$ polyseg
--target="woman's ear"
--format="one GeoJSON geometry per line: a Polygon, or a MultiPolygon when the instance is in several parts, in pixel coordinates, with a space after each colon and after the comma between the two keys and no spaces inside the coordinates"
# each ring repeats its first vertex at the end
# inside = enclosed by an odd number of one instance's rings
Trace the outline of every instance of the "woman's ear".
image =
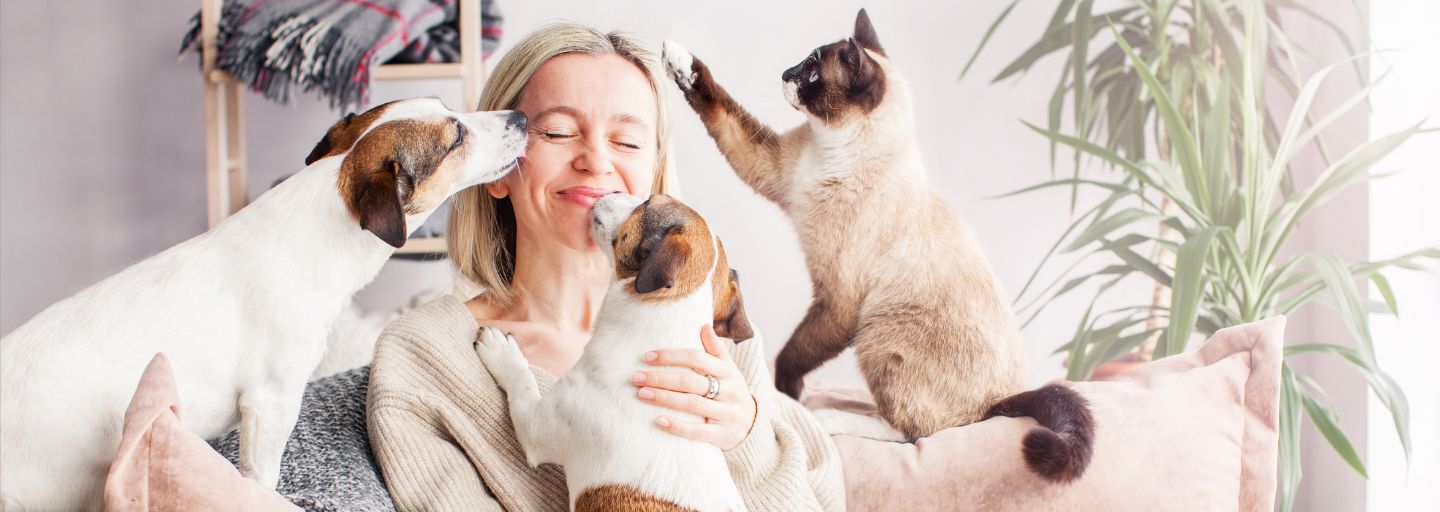
{"type": "Polygon", "coordinates": [[[483,185],[487,193],[494,199],[502,199],[509,196],[510,190],[508,183],[505,179],[501,179],[494,182],[483,185]]]}

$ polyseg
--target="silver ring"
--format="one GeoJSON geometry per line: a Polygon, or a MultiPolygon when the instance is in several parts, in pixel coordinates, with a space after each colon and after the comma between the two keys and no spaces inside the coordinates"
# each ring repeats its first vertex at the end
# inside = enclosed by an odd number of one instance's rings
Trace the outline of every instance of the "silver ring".
{"type": "Polygon", "coordinates": [[[707,399],[715,399],[720,394],[720,383],[715,377],[707,375],[706,377],[709,381],[709,387],[707,392],[703,396],[707,399]]]}

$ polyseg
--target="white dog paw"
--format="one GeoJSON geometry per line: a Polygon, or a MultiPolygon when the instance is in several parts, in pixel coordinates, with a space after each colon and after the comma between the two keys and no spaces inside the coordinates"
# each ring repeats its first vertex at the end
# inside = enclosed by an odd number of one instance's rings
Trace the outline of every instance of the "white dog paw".
{"type": "Polygon", "coordinates": [[[666,40],[662,45],[662,59],[665,63],[667,72],[682,90],[688,92],[692,89],[697,76],[693,68],[694,62],[693,56],[684,47],[673,41],[666,40]]]}
{"type": "Polygon", "coordinates": [[[519,349],[514,337],[494,327],[485,326],[480,328],[475,343],[475,349],[483,364],[494,376],[499,384],[503,387],[525,376],[529,370],[529,363],[519,349]]]}

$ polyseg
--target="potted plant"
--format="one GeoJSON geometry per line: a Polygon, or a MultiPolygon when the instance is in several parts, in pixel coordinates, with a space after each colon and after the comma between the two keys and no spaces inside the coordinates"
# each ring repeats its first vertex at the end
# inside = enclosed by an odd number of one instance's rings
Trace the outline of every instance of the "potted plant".
{"type": "MultiPolygon", "coordinates": [[[[1068,379],[1089,379],[1098,367],[1115,360],[1160,358],[1185,351],[1194,335],[1208,336],[1221,328],[1293,312],[1309,303],[1327,303],[1339,311],[1356,345],[1308,344],[1286,346],[1286,355],[1316,353],[1340,357],[1357,369],[1390,412],[1403,449],[1409,454],[1408,407],[1404,393],[1376,363],[1367,318],[1372,309],[1393,314],[1398,309],[1383,271],[1397,268],[1422,270],[1421,261],[1440,259],[1440,248],[1425,248],[1384,261],[1348,263],[1331,254],[1305,253],[1281,256],[1297,225],[1313,210],[1349,186],[1371,178],[1369,167],[1414,135],[1435,130],[1418,126],[1365,143],[1335,160],[1325,148],[1319,134],[1352,107],[1366,103],[1369,87],[1318,119],[1310,111],[1316,91],[1336,66],[1356,63],[1360,55],[1323,69],[1300,87],[1294,49],[1279,27],[1279,8],[1306,9],[1293,0],[1137,0],[1131,7],[1098,15],[1090,13],[1091,0],[1062,0],[1043,38],[1000,75],[1023,70],[1044,54],[1069,48],[1066,72],[1052,99],[1048,127],[1026,124],[1053,144],[1075,150],[1075,172],[1013,193],[1069,186],[1073,221],[1039,265],[1044,269],[1055,253],[1090,251],[1047,286],[1030,295],[1038,268],[1017,299],[1034,298],[1023,310],[1031,321],[1052,301],[1097,280],[1096,300],[1125,278],[1153,281],[1157,300],[1107,311],[1085,310],[1071,339],[1056,351],[1067,354],[1068,379]],[[1313,186],[1294,190],[1292,168],[1297,152],[1313,144],[1320,146],[1326,167],[1313,186]],[[1272,116],[1262,105],[1266,75],[1285,85],[1294,105],[1287,119],[1272,116]],[[1103,192],[1103,200],[1079,211],[1078,189],[1087,187],[1103,192]],[[1078,169],[1087,157],[1116,172],[1100,176],[1083,176],[1078,169]],[[1356,287],[1356,279],[1373,282],[1385,301],[1367,301],[1356,287]],[[1092,59],[1087,55],[1091,40],[1106,33],[1114,42],[1092,59]],[[1068,96],[1072,111],[1070,131],[1062,131],[1061,118],[1068,96]],[[1106,261],[1100,269],[1079,267],[1092,254],[1106,261]],[[1134,227],[1158,225],[1153,235],[1134,227]]],[[[1280,407],[1280,510],[1290,510],[1300,478],[1299,427],[1303,413],[1344,460],[1363,476],[1366,470],[1318,383],[1284,366],[1280,407]]]]}

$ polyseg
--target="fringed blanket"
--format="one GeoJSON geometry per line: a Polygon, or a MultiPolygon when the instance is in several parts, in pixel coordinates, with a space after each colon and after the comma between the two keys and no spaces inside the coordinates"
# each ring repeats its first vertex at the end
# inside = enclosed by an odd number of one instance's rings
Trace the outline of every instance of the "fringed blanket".
{"type": "MultiPolygon", "coordinates": [[[[371,70],[382,63],[458,62],[459,52],[457,0],[224,0],[217,38],[217,66],[266,98],[288,104],[297,88],[304,93],[317,92],[337,110],[357,110],[368,101],[371,70]]],[[[481,0],[482,52],[486,57],[498,47],[502,19],[494,0],[481,0]]],[[[200,20],[197,12],[182,43],[182,52],[200,50],[200,20]]]]}

